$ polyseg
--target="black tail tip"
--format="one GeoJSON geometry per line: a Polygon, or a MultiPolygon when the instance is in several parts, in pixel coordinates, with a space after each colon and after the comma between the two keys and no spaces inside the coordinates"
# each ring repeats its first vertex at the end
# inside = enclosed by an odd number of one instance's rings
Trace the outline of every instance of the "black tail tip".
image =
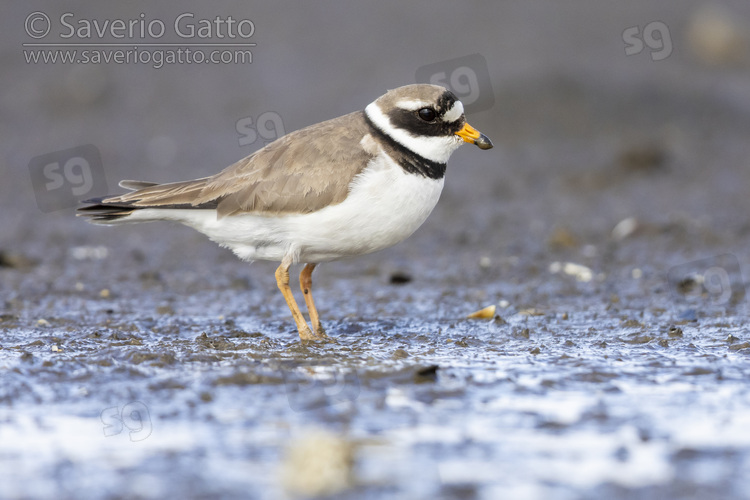
{"type": "Polygon", "coordinates": [[[135,209],[131,207],[104,204],[102,201],[107,197],[101,197],[82,201],[81,203],[86,203],[90,205],[81,207],[76,210],[76,216],[86,217],[92,222],[112,222],[123,218],[131,214],[135,209]]]}

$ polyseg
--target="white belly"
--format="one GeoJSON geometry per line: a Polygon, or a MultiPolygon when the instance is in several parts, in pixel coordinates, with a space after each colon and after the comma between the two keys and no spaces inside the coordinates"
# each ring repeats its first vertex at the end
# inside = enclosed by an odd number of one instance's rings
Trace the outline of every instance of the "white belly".
{"type": "Polygon", "coordinates": [[[181,214],[176,219],[208,235],[213,241],[231,249],[243,260],[280,260],[287,255],[293,255],[294,261],[315,263],[333,260],[344,257],[369,253],[389,247],[407,238],[425,221],[438,201],[445,179],[435,180],[406,172],[386,156],[375,158],[364,172],[355,178],[346,199],[342,202],[308,214],[275,216],[239,215],[217,219],[214,210],[180,210],[181,214]]]}

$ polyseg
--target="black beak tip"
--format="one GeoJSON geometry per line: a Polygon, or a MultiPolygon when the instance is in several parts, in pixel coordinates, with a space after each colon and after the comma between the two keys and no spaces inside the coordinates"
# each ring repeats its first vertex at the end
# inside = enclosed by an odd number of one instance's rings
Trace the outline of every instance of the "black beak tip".
{"type": "Polygon", "coordinates": [[[486,135],[480,133],[480,137],[475,141],[475,145],[479,147],[480,149],[485,150],[493,148],[493,145],[491,141],[486,135]]]}

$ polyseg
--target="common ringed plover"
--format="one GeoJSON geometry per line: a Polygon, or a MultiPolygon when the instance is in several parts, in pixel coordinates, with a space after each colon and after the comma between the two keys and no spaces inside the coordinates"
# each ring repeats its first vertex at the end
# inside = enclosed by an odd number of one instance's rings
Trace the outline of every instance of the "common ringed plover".
{"type": "Polygon", "coordinates": [[[377,251],[391,246],[410,236],[427,218],[440,198],[448,158],[464,141],[485,149],[493,148],[491,141],[466,122],[463,105],[453,93],[440,86],[417,84],[391,90],[360,111],[319,123],[288,134],[212,176],[189,181],[161,184],[137,181],[123,181],[118,185],[132,192],[87,200],[77,215],[89,217],[90,223],[111,225],[135,222],[176,221],[196,229],[223,247],[231,249],[240,259],[281,261],[274,275],[294,319],[301,339],[323,339],[325,335],[311,293],[311,274],[319,263],[377,251]],[[288,285],[291,264],[306,263],[300,274],[300,284],[313,328],[308,327],[288,285]]]}

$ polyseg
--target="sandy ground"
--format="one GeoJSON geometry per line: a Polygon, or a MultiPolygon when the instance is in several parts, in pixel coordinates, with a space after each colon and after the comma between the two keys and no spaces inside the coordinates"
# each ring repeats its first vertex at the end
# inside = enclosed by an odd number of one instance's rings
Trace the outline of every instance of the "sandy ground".
{"type": "MultiPolygon", "coordinates": [[[[546,498],[750,498],[750,351],[745,284],[750,258],[750,10],[745,3],[660,2],[462,3],[440,1],[411,6],[385,1],[358,11],[342,2],[190,5],[6,5],[0,32],[0,139],[3,143],[0,233],[0,498],[546,498]],[[468,120],[496,143],[492,151],[464,147],[451,158],[444,195],[429,221],[409,240],[382,253],[324,265],[316,273],[316,298],[332,342],[301,344],[273,278],[274,263],[248,265],[187,228],[162,224],[108,228],[91,227],[73,216],[76,186],[88,197],[116,191],[120,178],[165,181],[207,176],[251,152],[278,134],[361,108],[388,88],[410,83],[426,75],[467,87],[468,120]],[[110,19],[161,19],[167,27],[181,14],[253,20],[252,64],[38,64],[26,64],[23,43],[62,42],[60,18],[69,11],[68,23],[110,19]],[[27,20],[35,10],[49,16],[52,34],[33,39],[45,25],[27,20]],[[496,306],[487,319],[465,319],[485,306],[496,306]],[[70,158],[86,159],[90,179],[76,162],[66,171],[70,158]]],[[[158,42],[186,42],[167,34],[158,42]]]]}

